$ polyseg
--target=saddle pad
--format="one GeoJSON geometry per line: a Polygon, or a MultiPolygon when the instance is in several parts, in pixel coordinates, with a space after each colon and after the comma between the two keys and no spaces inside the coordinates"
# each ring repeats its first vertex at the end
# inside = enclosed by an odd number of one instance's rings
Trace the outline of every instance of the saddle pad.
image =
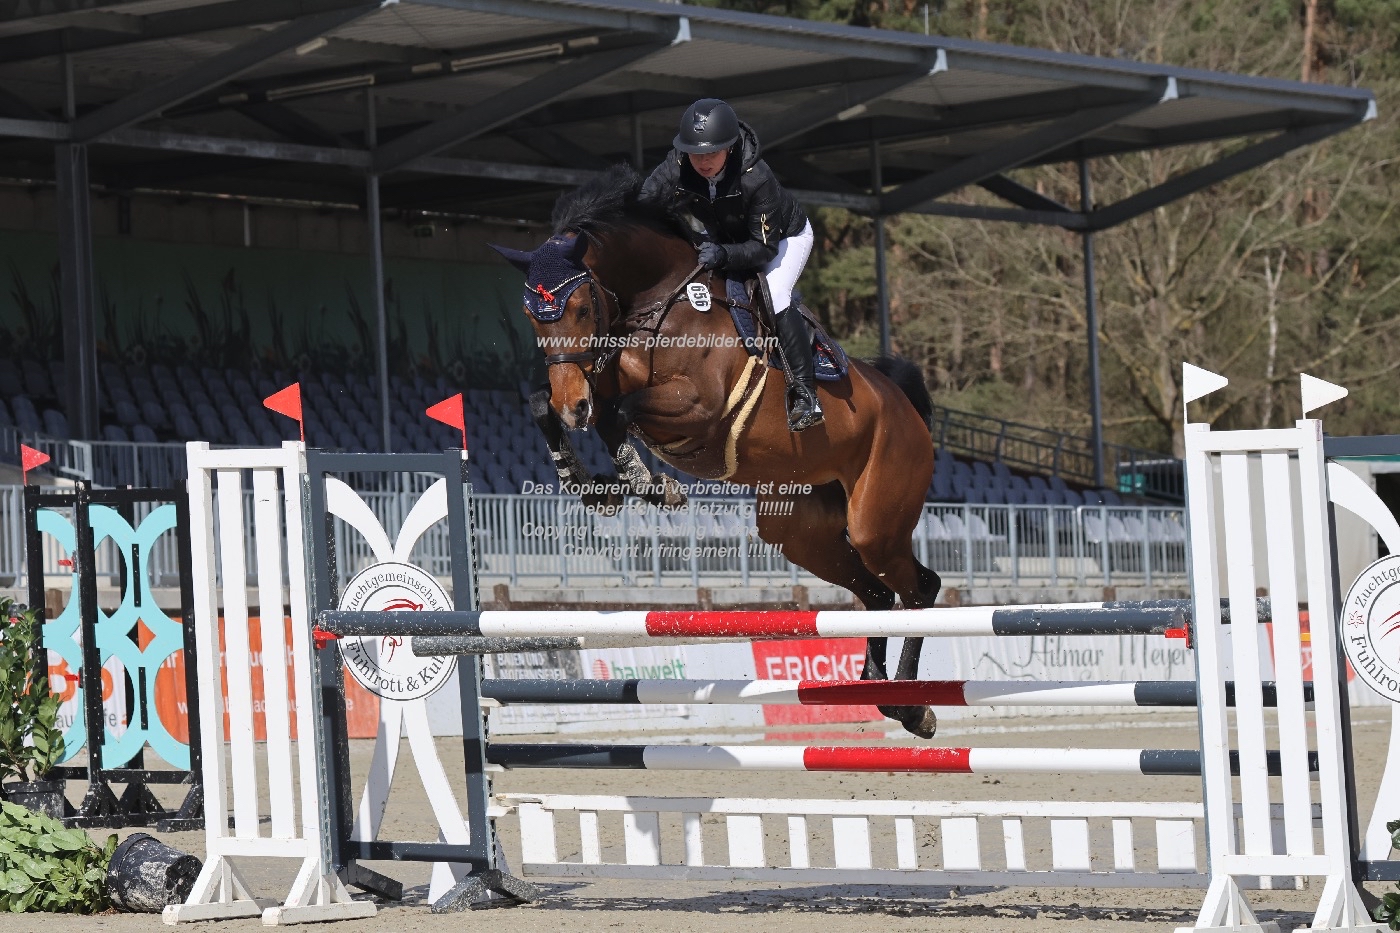
{"type": "MultiPolygon", "coordinates": [[[[848,356],[842,347],[822,329],[805,307],[798,305],[799,310],[813,332],[814,376],[821,381],[836,381],[845,377],[848,369],[848,356]]],[[[760,347],[757,341],[757,328],[753,310],[743,281],[729,280],[727,284],[727,296],[730,302],[730,312],[738,334],[751,355],[760,355],[760,347]]],[[[775,369],[780,368],[780,362],[776,354],[770,360],[770,366],[775,369]]]]}

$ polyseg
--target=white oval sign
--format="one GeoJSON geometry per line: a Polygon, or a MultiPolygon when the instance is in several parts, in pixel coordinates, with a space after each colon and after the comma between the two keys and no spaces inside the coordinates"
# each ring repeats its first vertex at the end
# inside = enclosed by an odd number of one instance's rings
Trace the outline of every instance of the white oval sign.
{"type": "Polygon", "coordinates": [[[1378,693],[1394,702],[1400,702],[1400,555],[1389,555],[1377,561],[1365,569],[1348,591],[1343,608],[1342,638],[1345,652],[1358,677],[1378,693]]]}
{"type": "Polygon", "coordinates": [[[689,302],[697,311],[705,312],[711,308],[711,296],[708,286],[702,282],[692,282],[687,285],[687,294],[689,302]]]}
{"type": "MultiPolygon", "coordinates": [[[[456,656],[418,657],[412,652],[410,635],[348,636],[340,640],[342,656],[351,675],[369,691],[385,699],[404,701],[422,699],[443,686],[456,668],[456,656]]],[[[450,599],[432,575],[414,565],[385,561],[361,571],[344,587],[338,608],[344,611],[439,611],[452,609],[450,599]]]]}

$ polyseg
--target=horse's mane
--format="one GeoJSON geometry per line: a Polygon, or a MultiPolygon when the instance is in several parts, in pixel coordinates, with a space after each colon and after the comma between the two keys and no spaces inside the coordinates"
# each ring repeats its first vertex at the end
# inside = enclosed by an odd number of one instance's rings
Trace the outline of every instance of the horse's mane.
{"type": "Polygon", "coordinates": [[[623,226],[642,225],[658,227],[674,235],[683,235],[681,226],[664,207],[640,201],[639,196],[643,180],[630,166],[619,162],[600,175],[558,198],[552,212],[551,221],[555,235],[578,231],[599,232],[623,226]]]}

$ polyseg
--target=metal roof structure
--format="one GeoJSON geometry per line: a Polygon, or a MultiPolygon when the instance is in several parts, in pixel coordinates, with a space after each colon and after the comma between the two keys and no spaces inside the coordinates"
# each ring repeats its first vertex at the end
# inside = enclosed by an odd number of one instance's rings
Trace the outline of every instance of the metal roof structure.
{"type": "Polygon", "coordinates": [[[729,99],[761,136],[770,165],[807,203],[844,206],[877,216],[913,210],[1101,230],[1374,115],[1374,97],[1363,89],[1276,80],[638,0],[0,0],[0,177],[54,178],[54,144],[84,144],[90,182],[112,191],[157,189],[364,205],[366,175],[379,175],[382,207],[540,219],[560,190],[615,160],[652,164],[667,150],[681,109],[700,95],[729,99]],[[1082,211],[1041,196],[1005,174],[1019,167],[1243,137],[1251,143],[1208,165],[1118,202],[1082,211]],[[940,202],[940,196],[976,184],[1000,199],[997,205],[940,202]]]}

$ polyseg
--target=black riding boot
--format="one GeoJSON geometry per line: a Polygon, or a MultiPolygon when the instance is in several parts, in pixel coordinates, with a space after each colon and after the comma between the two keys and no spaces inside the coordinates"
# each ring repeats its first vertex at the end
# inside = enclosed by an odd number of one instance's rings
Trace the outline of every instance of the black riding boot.
{"type": "Polygon", "coordinates": [[[823,416],[816,390],[812,352],[812,339],[800,312],[793,306],[775,315],[777,333],[791,374],[786,397],[790,431],[799,432],[821,423],[823,416]]]}

